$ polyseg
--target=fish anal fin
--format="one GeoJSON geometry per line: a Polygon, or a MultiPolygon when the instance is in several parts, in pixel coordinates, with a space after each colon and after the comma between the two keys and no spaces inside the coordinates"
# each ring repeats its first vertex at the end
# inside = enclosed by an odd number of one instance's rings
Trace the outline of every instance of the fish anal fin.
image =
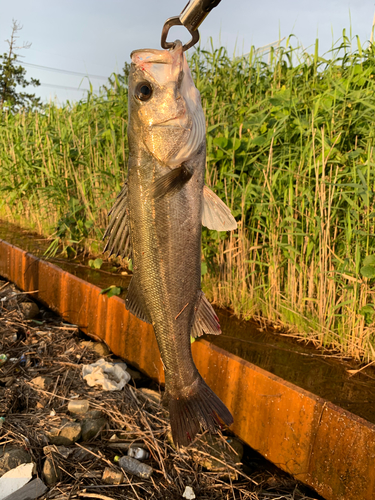
{"type": "Polygon", "coordinates": [[[195,311],[194,322],[191,331],[191,335],[194,339],[204,334],[212,334],[217,335],[221,334],[221,330],[218,318],[212,306],[208,301],[206,297],[202,291],[199,291],[198,298],[195,307],[195,311]]]}
{"type": "Polygon", "coordinates": [[[181,190],[184,185],[189,181],[193,174],[183,165],[174,168],[169,172],[155,181],[152,185],[150,189],[151,196],[154,200],[162,197],[168,194],[174,194],[181,190]]]}
{"type": "Polygon", "coordinates": [[[206,186],[204,186],[203,191],[202,225],[212,230],[223,231],[229,231],[237,228],[237,223],[226,204],[211,190],[206,186]]]}
{"type": "Polygon", "coordinates": [[[147,323],[151,323],[148,313],[144,305],[143,297],[140,291],[139,287],[138,282],[134,276],[133,276],[128,289],[127,295],[125,300],[126,308],[129,312],[141,320],[147,323]]]}

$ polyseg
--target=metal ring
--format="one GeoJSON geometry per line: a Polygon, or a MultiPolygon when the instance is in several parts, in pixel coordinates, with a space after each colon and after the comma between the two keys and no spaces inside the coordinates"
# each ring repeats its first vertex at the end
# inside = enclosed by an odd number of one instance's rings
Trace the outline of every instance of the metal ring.
{"type": "MultiPolygon", "coordinates": [[[[173,42],[167,42],[167,38],[169,31],[172,26],[183,26],[178,16],[172,17],[166,20],[162,30],[161,40],[161,44],[162,48],[166,49],[170,49],[174,47],[175,43],[173,42]]],[[[196,44],[199,40],[199,31],[197,30],[192,31],[188,30],[192,37],[188,43],[183,46],[183,51],[187,50],[196,44]]]]}

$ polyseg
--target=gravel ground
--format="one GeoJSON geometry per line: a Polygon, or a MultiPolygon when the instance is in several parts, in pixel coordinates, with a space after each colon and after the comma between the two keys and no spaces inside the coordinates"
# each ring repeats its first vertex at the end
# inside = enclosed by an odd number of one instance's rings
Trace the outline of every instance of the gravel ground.
{"type": "Polygon", "coordinates": [[[0,476],[21,463],[35,462],[34,479],[39,478],[46,484],[46,492],[37,498],[66,500],[82,498],[113,499],[168,499],[194,498],[205,500],[222,499],[297,500],[318,499],[319,497],[267,462],[224,429],[222,434],[211,437],[204,432],[189,447],[176,450],[171,441],[168,412],[160,404],[160,391],[156,384],[134,370],[129,370],[132,377],[124,389],[110,392],[98,387],[89,387],[82,377],[82,365],[93,363],[102,358],[112,362],[120,361],[113,356],[104,344],[88,341],[76,326],[67,324],[52,312],[36,306],[29,296],[19,291],[12,284],[0,279],[0,354],[5,355],[0,370],[0,417],[3,422],[0,431],[0,476]],[[127,455],[128,449],[136,447],[145,450],[150,456],[141,462],[153,469],[152,475],[147,479],[129,473],[115,461],[115,457],[127,455]],[[68,410],[69,401],[87,400],[90,408],[83,414],[75,414],[68,410]]]}

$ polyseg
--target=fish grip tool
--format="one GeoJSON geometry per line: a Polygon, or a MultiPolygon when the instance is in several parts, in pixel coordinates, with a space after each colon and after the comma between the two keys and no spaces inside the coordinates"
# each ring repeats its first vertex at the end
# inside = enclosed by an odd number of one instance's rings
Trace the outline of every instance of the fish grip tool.
{"type": "Polygon", "coordinates": [[[190,0],[179,16],[175,16],[170,18],[165,21],[162,31],[161,40],[161,45],[163,49],[169,49],[174,47],[174,42],[168,42],[167,38],[169,31],[172,26],[185,26],[191,35],[192,37],[190,41],[182,47],[184,52],[196,44],[199,40],[199,33],[198,28],[211,10],[219,4],[221,0],[190,0]]]}

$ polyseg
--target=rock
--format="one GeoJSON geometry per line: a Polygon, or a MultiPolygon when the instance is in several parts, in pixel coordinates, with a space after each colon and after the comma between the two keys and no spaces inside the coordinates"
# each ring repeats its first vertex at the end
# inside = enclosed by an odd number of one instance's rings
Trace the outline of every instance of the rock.
{"type": "Polygon", "coordinates": [[[141,388],[140,391],[146,398],[155,403],[159,405],[161,404],[161,397],[160,393],[151,389],[145,388],[141,388]]]}
{"type": "Polygon", "coordinates": [[[93,451],[90,447],[86,446],[86,448],[84,448],[78,447],[73,450],[73,459],[79,463],[89,460],[93,460],[94,456],[89,450],[93,451]]]}
{"type": "Polygon", "coordinates": [[[48,440],[51,444],[68,446],[72,444],[78,440],[81,436],[81,425],[77,422],[69,422],[58,428],[53,428],[48,432],[46,434],[48,440]]]}
{"type": "Polygon", "coordinates": [[[40,478],[35,478],[37,479],[32,480],[15,492],[7,496],[5,500],[34,500],[39,498],[46,493],[48,489],[47,487],[40,478]]]}
{"type": "Polygon", "coordinates": [[[43,452],[45,455],[49,455],[52,453],[60,454],[62,456],[66,459],[67,458],[72,454],[73,450],[64,446],[49,445],[44,447],[43,448],[43,452]]]}
{"type": "Polygon", "coordinates": [[[31,462],[32,463],[24,463],[10,470],[3,475],[0,479],[0,500],[4,499],[21,488],[30,481],[35,470],[35,464],[31,462]]]}
{"type": "Polygon", "coordinates": [[[196,448],[205,453],[193,452],[193,460],[200,465],[210,471],[218,473],[219,477],[230,477],[230,479],[234,480],[238,479],[238,475],[235,470],[227,468],[225,464],[226,462],[233,466],[241,461],[243,453],[243,445],[236,438],[228,438],[230,447],[221,439],[215,436],[203,435],[196,443],[196,448]]]}
{"type": "Polygon", "coordinates": [[[139,371],[132,369],[128,367],[127,366],[127,371],[131,376],[134,381],[142,379],[142,375],[139,371]]]}
{"type": "Polygon", "coordinates": [[[62,476],[61,470],[59,468],[57,464],[53,459],[52,456],[47,458],[46,459],[44,463],[43,470],[42,472],[44,481],[46,482],[48,486],[52,486],[54,485],[61,480],[62,476]]]}
{"type": "Polygon", "coordinates": [[[237,439],[233,437],[231,437],[226,439],[226,441],[229,445],[234,450],[233,459],[236,463],[242,462],[241,461],[243,457],[244,451],[244,449],[243,444],[237,439]]]}
{"type": "Polygon", "coordinates": [[[93,438],[104,428],[108,421],[104,418],[94,419],[87,419],[89,418],[82,420],[82,439],[83,441],[87,441],[93,438]]]}
{"type": "Polygon", "coordinates": [[[85,418],[90,419],[100,419],[102,416],[102,411],[100,410],[90,410],[86,413],[85,418]]]}
{"type": "Polygon", "coordinates": [[[39,314],[40,311],[38,306],[33,302],[23,302],[19,304],[20,308],[24,318],[25,319],[27,320],[32,319],[39,314]]]}
{"type": "Polygon", "coordinates": [[[189,486],[186,486],[185,490],[182,496],[188,500],[192,500],[196,498],[193,488],[189,486]]]}
{"type": "Polygon", "coordinates": [[[99,342],[88,341],[84,341],[80,343],[82,346],[94,351],[100,356],[103,357],[110,355],[110,351],[106,344],[99,342]]]}
{"type": "Polygon", "coordinates": [[[37,387],[38,387],[43,390],[47,390],[51,387],[53,383],[52,379],[48,377],[39,376],[31,380],[31,383],[37,387]]]}
{"type": "Polygon", "coordinates": [[[0,456],[0,477],[8,471],[22,464],[29,463],[32,461],[30,454],[24,450],[20,448],[5,447],[4,453],[0,456]]]}

